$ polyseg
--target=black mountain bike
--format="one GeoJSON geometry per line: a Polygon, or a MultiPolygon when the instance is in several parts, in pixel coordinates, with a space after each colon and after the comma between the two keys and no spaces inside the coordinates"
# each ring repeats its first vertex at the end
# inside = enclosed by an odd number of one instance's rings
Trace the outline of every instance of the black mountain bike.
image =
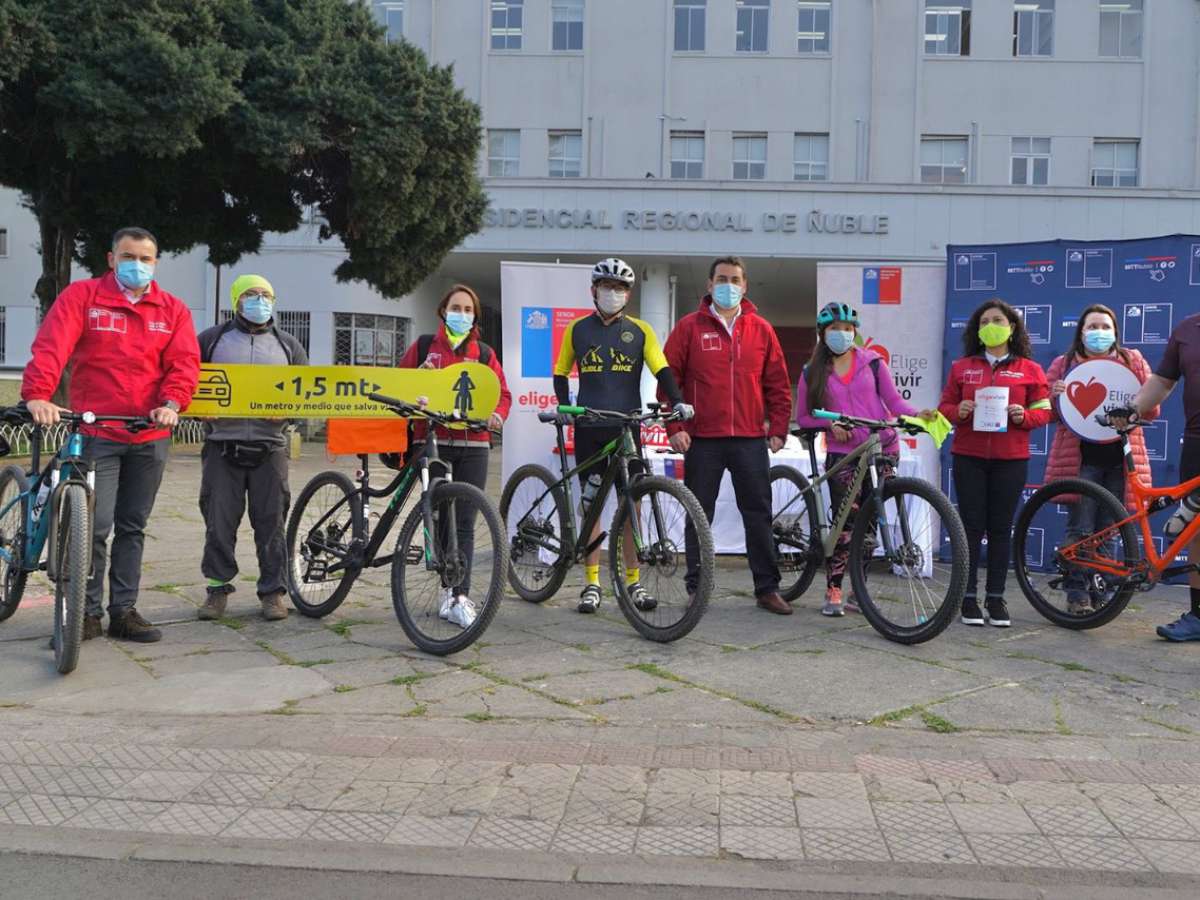
{"type": "Polygon", "coordinates": [[[427,438],[384,488],[371,488],[367,455],[360,455],[362,467],[356,475],[357,485],[336,469],[318,474],[301,491],[290,516],[286,535],[289,591],[294,607],[306,617],[324,617],[338,608],[363,570],[391,565],[391,591],[395,614],[409,639],[421,650],[436,655],[454,654],[470,645],[486,630],[500,606],[509,553],[499,513],[484,493],[472,485],[453,481],[450,463],[439,459],[435,425],[484,431],[488,423],[429,410],[372,392],[364,396],[407,418],[425,418],[430,424],[427,438]],[[408,498],[419,485],[420,499],[406,517],[392,553],[383,554],[382,547],[408,498]],[[390,498],[376,525],[370,527],[369,500],[390,498]],[[472,594],[474,618],[453,609],[458,594],[472,594]]]}
{"type": "Polygon", "coordinates": [[[680,481],[650,474],[649,463],[635,442],[634,434],[645,421],[675,421],[676,415],[663,415],[658,404],[649,404],[650,412],[623,413],[572,406],[558,406],[558,413],[575,416],[577,421],[621,426],[621,434],[571,470],[568,466],[564,430],[556,413],[539,413],[539,421],[556,424],[561,477],[557,478],[545,467],[535,464],[522,465],[507,479],[499,508],[506,523],[510,552],[509,582],[525,601],[543,603],[559,590],[571,566],[581,561],[607,538],[614,594],[626,619],[642,636],[657,642],[672,642],[691,632],[705,612],[713,585],[713,544],[710,526],[697,499],[680,481]],[[602,481],[576,529],[574,479],[583,468],[604,461],[602,481]],[[655,604],[638,608],[630,597],[624,576],[626,548],[630,541],[641,571],[641,583],[655,604]],[[608,495],[615,485],[618,502],[609,531],[590,539],[608,495]],[[699,564],[696,585],[688,586],[685,541],[694,532],[699,564]]]}

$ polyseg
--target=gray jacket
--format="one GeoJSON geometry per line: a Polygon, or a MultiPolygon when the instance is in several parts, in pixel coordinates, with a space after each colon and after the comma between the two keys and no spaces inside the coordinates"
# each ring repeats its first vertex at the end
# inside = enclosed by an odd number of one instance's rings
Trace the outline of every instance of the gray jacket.
{"type": "MultiPolygon", "coordinates": [[[[281,365],[308,365],[308,358],[302,346],[293,336],[281,331],[272,324],[254,331],[236,314],[230,321],[207,329],[198,336],[202,363],[281,365]]],[[[216,441],[264,442],[278,446],[286,444],[282,433],[287,421],[258,418],[222,418],[206,424],[206,439],[216,441]]]]}

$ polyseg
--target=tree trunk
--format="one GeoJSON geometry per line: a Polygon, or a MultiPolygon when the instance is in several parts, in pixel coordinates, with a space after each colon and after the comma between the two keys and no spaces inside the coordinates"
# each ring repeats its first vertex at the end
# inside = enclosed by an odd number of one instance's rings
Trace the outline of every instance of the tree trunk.
{"type": "MultiPolygon", "coordinates": [[[[49,222],[44,215],[39,215],[39,228],[41,240],[41,251],[42,271],[33,291],[39,300],[40,318],[44,318],[56,298],[70,284],[72,258],[76,232],[74,228],[68,228],[49,222]]],[[[52,400],[65,407],[69,385],[70,372],[69,367],[64,371],[52,400]]]]}

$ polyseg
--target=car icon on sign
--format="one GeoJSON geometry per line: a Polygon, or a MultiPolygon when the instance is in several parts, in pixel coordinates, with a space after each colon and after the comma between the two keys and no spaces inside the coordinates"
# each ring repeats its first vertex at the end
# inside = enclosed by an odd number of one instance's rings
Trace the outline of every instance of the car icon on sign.
{"type": "Polygon", "coordinates": [[[227,407],[231,405],[232,390],[225,372],[218,369],[202,369],[194,396],[195,400],[204,400],[216,402],[220,407],[227,407]]]}

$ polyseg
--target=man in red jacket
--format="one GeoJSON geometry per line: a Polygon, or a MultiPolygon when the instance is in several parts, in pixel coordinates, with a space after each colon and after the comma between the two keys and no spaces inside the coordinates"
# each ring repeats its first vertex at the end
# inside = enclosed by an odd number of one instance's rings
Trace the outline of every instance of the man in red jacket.
{"type": "Polygon", "coordinates": [[[108,636],[146,643],[161,640],[161,633],[136,611],[145,528],[165,468],[171,428],[194,394],[199,374],[199,351],[191,313],[181,300],[161,289],[153,279],[159,249],[154,236],[142,228],[124,228],[115,233],[106,276],[71,283],[56,299],[37,333],[23,377],[22,395],[36,424],[54,425],[64,410],[50,401],[66,365],[72,366],[69,394],[70,409],[112,415],[147,416],[161,427],[133,434],[117,428],[92,429],[84,451],[95,466],[94,538],[83,639],[95,638],[102,633],[103,587],[108,533],[113,530],[108,636]]]}
{"type": "MultiPolygon", "coordinates": [[[[745,296],[747,280],[745,265],[738,257],[724,257],[711,263],[707,294],[697,311],[683,318],[669,336],[664,351],[686,402],[696,408],[692,421],[668,425],[672,449],[685,455],[685,485],[695,494],[711,524],[724,472],[729,471],[744,525],[747,554],[759,607],[784,616],[793,611],[778,593],[780,578],[771,531],[771,499],[768,450],[776,453],[785,443],[791,411],[790,385],[785,361],[776,333],[745,296]]],[[[695,588],[699,562],[695,535],[687,533],[688,587],[695,588]]]]}

